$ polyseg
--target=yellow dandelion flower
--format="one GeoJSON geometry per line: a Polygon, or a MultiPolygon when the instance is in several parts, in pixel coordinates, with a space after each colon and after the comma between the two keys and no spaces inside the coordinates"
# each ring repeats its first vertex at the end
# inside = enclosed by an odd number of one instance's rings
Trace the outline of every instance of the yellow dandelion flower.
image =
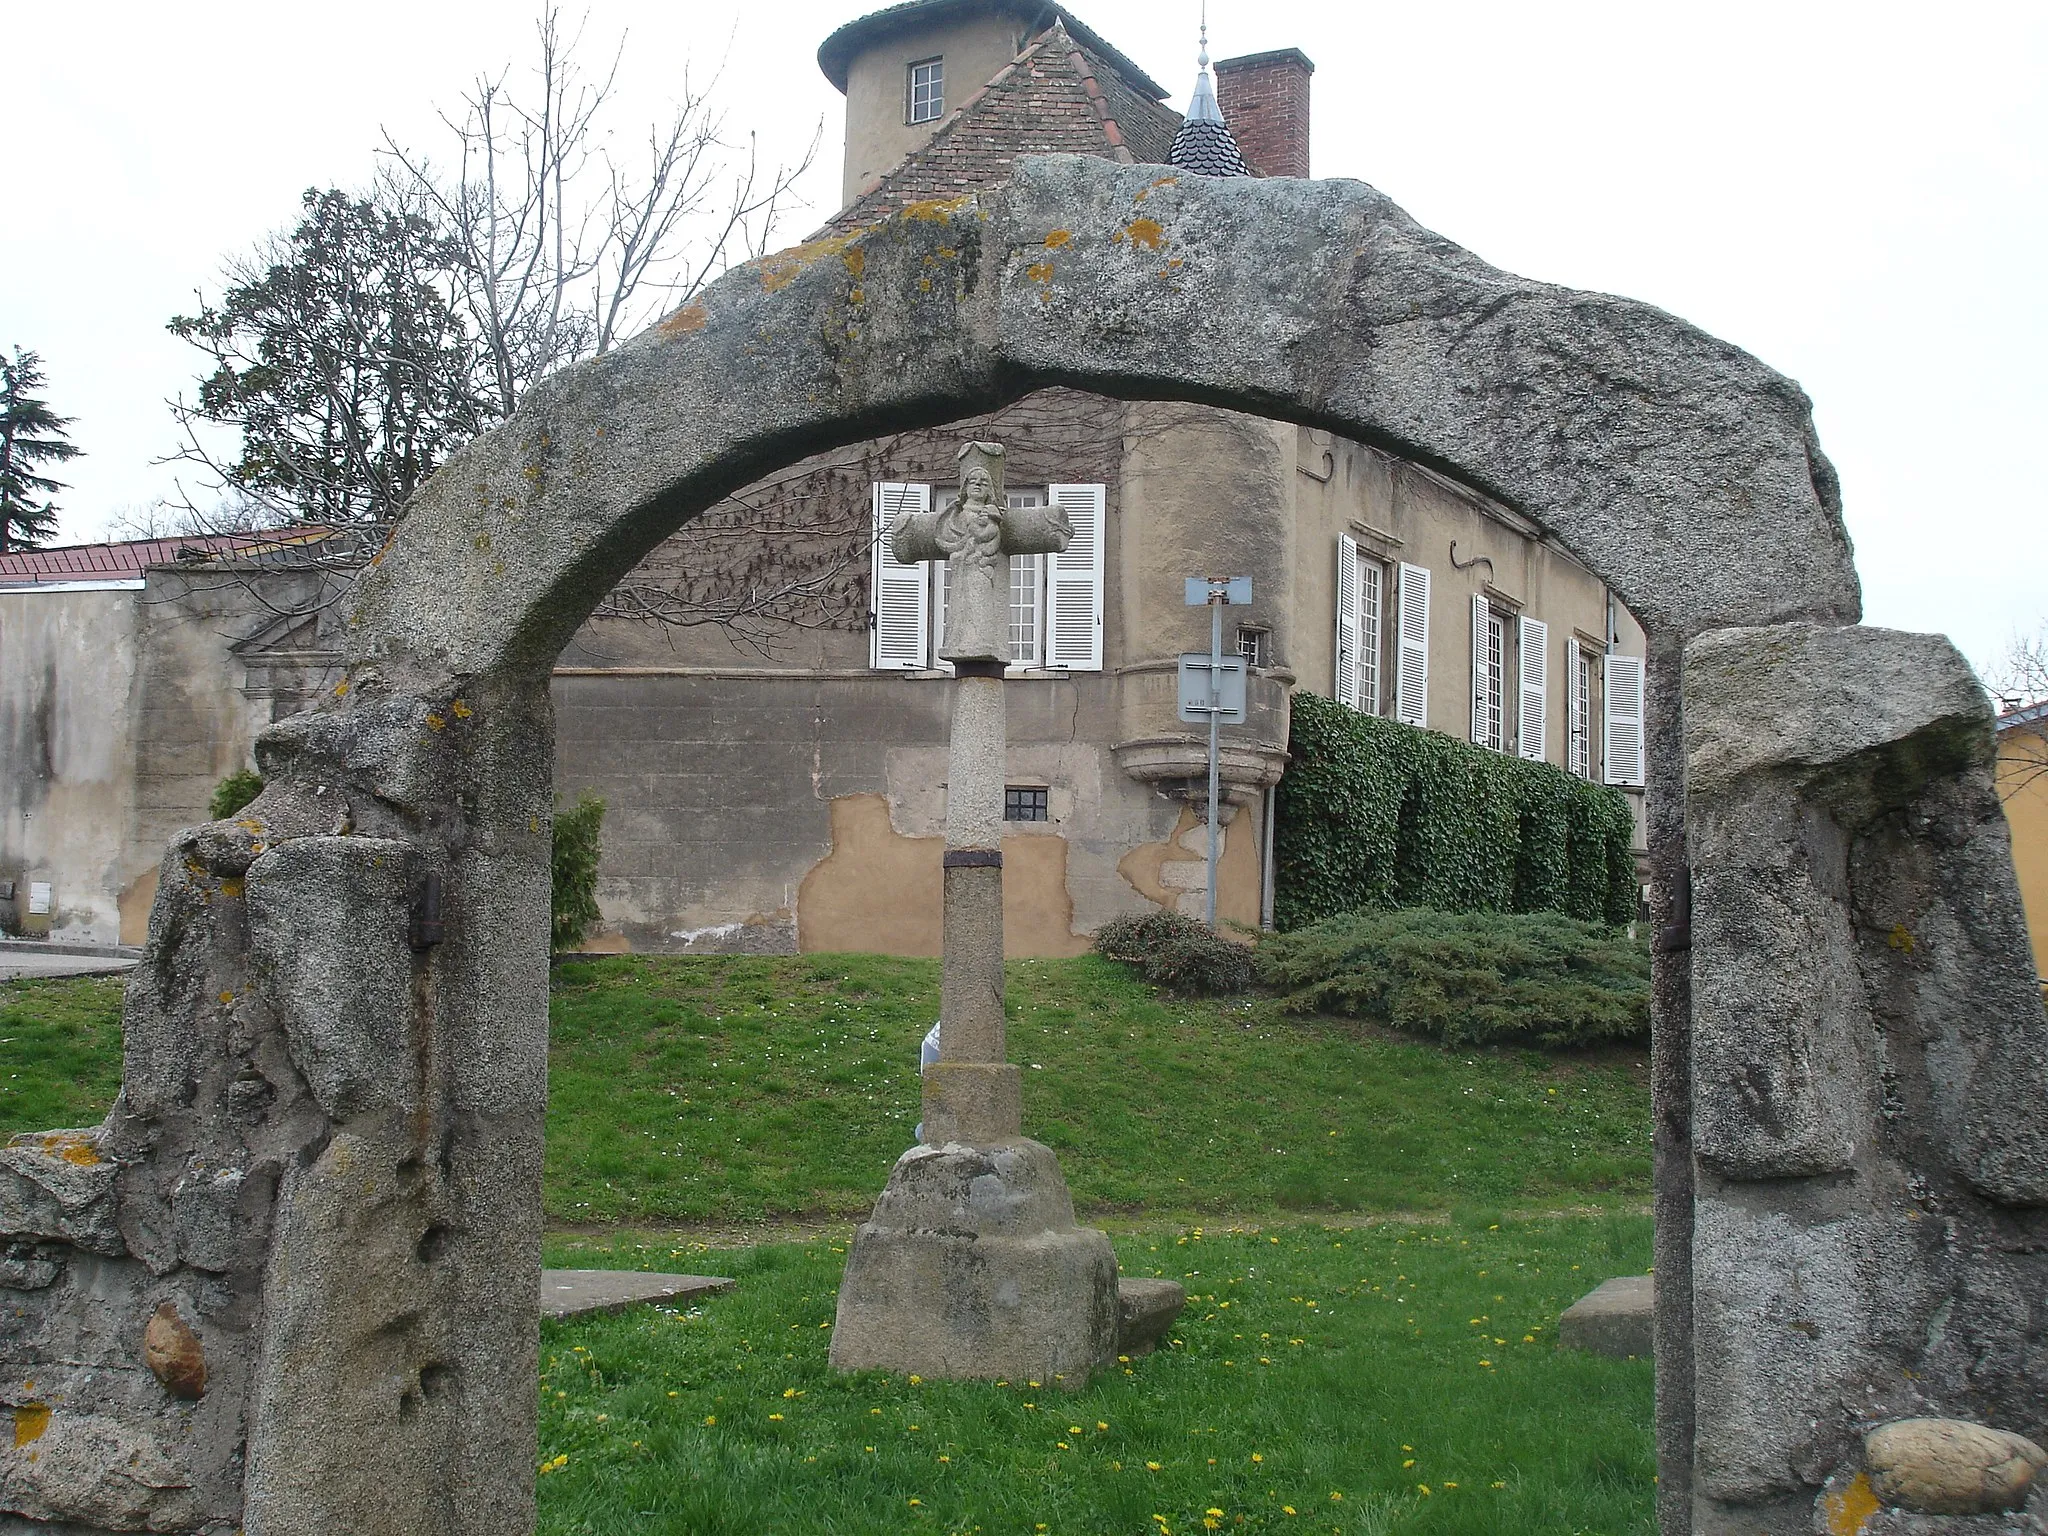
{"type": "Polygon", "coordinates": [[[1111,1427],[1107,1422],[1098,1420],[1095,1427],[1099,1431],[1106,1431],[1111,1427]]]}
{"type": "Polygon", "coordinates": [[[1333,1490],[1329,1496],[1331,1501],[1338,1502],[1342,1500],[1343,1496],[1340,1491],[1333,1490]]]}
{"type": "Polygon", "coordinates": [[[777,1413],[772,1413],[768,1416],[769,1422],[780,1422],[784,1420],[784,1415],[777,1413]]]}
{"type": "Polygon", "coordinates": [[[1431,1489],[1425,1484],[1418,1484],[1417,1486],[1420,1493],[1426,1496],[1431,1496],[1431,1489]]]}
{"type": "Polygon", "coordinates": [[[1262,1463],[1264,1459],[1262,1454],[1258,1453],[1252,1453],[1250,1459],[1255,1464],[1262,1463]]]}
{"type": "Polygon", "coordinates": [[[1460,1486],[1458,1483],[1453,1481],[1446,1481],[1442,1486],[1447,1489],[1454,1489],[1460,1486]]]}
{"type": "Polygon", "coordinates": [[[1414,1458],[1410,1458],[1403,1461],[1402,1465],[1404,1470],[1412,1468],[1415,1464],[1414,1458]]]}
{"type": "Polygon", "coordinates": [[[913,1373],[908,1378],[908,1383],[914,1386],[920,1385],[922,1380],[920,1375],[913,1373]]]}
{"type": "Polygon", "coordinates": [[[915,1507],[920,1506],[922,1501],[914,1497],[908,1499],[907,1503],[911,1507],[915,1507]]]}
{"type": "Polygon", "coordinates": [[[715,1426],[717,1422],[716,1415],[708,1415],[703,1420],[704,1426],[715,1426]]]}
{"type": "Polygon", "coordinates": [[[1293,1506],[1289,1505],[1282,1505],[1282,1512],[1289,1516],[1294,1516],[1298,1513],[1293,1506]]]}
{"type": "Polygon", "coordinates": [[[1154,1461],[1146,1461],[1145,1466],[1148,1471],[1156,1472],[1161,1470],[1161,1464],[1154,1461]]]}

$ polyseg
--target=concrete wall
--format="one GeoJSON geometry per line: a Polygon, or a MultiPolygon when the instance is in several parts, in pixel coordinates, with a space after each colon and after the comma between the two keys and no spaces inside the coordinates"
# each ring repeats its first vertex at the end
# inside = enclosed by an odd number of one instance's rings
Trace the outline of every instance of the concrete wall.
{"type": "Polygon", "coordinates": [[[2011,833],[2013,859],[2028,920],[2037,975],[2048,978],[2048,721],[2032,727],[2007,727],[1998,736],[1997,784],[2011,833]]]}
{"type": "Polygon", "coordinates": [[[855,56],[850,62],[846,93],[846,142],[841,205],[851,203],[867,182],[892,169],[912,151],[926,144],[947,116],[1009,63],[1027,41],[1021,24],[1012,16],[990,12],[889,37],[855,56]],[[935,56],[944,58],[944,112],[934,122],[908,123],[908,65],[935,56]]]}
{"type": "Polygon", "coordinates": [[[0,904],[0,920],[9,931],[42,932],[73,941],[115,942],[122,928],[122,890],[134,876],[126,857],[136,792],[138,633],[141,626],[140,584],[0,591],[0,878],[17,881],[16,901],[0,904]],[[53,909],[47,920],[29,920],[28,885],[32,880],[52,883],[53,909]]]}
{"type": "Polygon", "coordinates": [[[9,925],[26,918],[28,880],[49,880],[55,889],[50,937],[80,942],[141,943],[165,845],[178,830],[206,820],[208,800],[221,777],[250,765],[254,735],[272,720],[302,709],[331,668],[332,578],[305,572],[158,569],[118,590],[58,586],[0,590],[0,879],[14,878],[22,891],[9,925]]]}

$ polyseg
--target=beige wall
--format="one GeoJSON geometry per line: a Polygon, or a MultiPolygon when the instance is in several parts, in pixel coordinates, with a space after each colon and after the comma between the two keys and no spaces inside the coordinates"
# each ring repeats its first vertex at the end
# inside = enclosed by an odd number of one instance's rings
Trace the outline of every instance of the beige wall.
{"type": "Polygon", "coordinates": [[[1026,41],[1019,23],[1011,16],[989,13],[891,37],[853,57],[848,68],[842,205],[850,203],[869,181],[895,167],[905,156],[928,142],[943,119],[1011,62],[1026,41]],[[938,120],[914,125],[908,123],[907,69],[911,63],[935,56],[944,59],[944,111],[938,120]]]}
{"type": "Polygon", "coordinates": [[[2014,861],[2030,929],[2037,974],[2048,978],[2048,724],[2036,729],[2013,727],[1999,733],[1997,769],[1999,788],[2011,830],[2014,861]]]}
{"type": "MultiPolygon", "coordinates": [[[[1431,570],[1428,727],[1464,740],[1472,739],[1472,599],[1482,593],[1503,613],[1543,620],[1548,626],[1545,760],[1562,767],[1567,761],[1568,700],[1564,674],[1565,642],[1573,636],[1595,654],[1591,711],[1594,775],[1600,776],[1602,701],[1597,657],[1607,634],[1610,595],[1600,579],[1563,550],[1544,541],[1534,525],[1474,492],[1378,450],[1304,427],[1297,437],[1295,629],[1281,659],[1296,668],[1300,686],[1328,697],[1334,688],[1336,550],[1338,534],[1349,533],[1391,569],[1402,561],[1431,570]]],[[[1618,601],[1612,608],[1617,651],[1639,657],[1646,654],[1644,631],[1618,601]]],[[[1510,621],[1505,684],[1508,742],[1512,750],[1518,697],[1517,627],[1510,621]]],[[[1381,661],[1383,708],[1390,710],[1394,628],[1390,588],[1381,661]]]]}

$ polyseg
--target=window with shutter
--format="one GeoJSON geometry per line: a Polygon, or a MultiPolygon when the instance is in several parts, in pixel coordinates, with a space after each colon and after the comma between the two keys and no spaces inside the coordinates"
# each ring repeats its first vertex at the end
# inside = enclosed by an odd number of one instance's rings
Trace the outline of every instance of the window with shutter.
{"type": "Polygon", "coordinates": [[[1335,593],[1335,612],[1336,624],[1333,699],[1355,708],[1360,702],[1359,583],[1360,575],[1360,548],[1356,539],[1341,532],[1338,536],[1335,593]]]}
{"type": "Polygon", "coordinates": [[[1504,625],[1484,596],[1476,595],[1472,600],[1473,685],[1471,738],[1474,743],[1495,750],[1504,750],[1504,625]]]}
{"type": "Polygon", "coordinates": [[[1545,759],[1547,747],[1547,623],[1524,617],[1519,620],[1518,641],[1518,670],[1520,686],[1520,705],[1518,727],[1518,755],[1525,759],[1540,761],[1545,759]]]}
{"type": "Polygon", "coordinates": [[[1567,687],[1568,717],[1567,770],[1582,779],[1591,779],[1590,727],[1591,709],[1591,655],[1580,642],[1573,638],[1568,644],[1568,670],[1567,687]]]}
{"type": "Polygon", "coordinates": [[[1361,555],[1358,565],[1358,707],[1367,714],[1382,714],[1382,597],[1385,567],[1380,561],[1368,555],[1361,555]]]}
{"type": "Polygon", "coordinates": [[[898,519],[929,510],[930,487],[922,484],[878,483],[873,489],[875,539],[871,583],[871,666],[881,670],[919,670],[928,666],[929,566],[922,562],[903,564],[894,559],[889,537],[898,519]]]}
{"type": "Polygon", "coordinates": [[[1644,672],[1642,659],[1609,652],[1603,659],[1602,689],[1605,714],[1605,781],[1612,785],[1642,786],[1645,781],[1644,708],[1644,672]]]}
{"type": "Polygon", "coordinates": [[[1065,511],[1074,531],[1067,551],[1044,557],[1047,567],[1045,607],[1047,618],[1046,666],[1071,670],[1101,671],[1103,664],[1103,588],[1106,490],[1102,484],[1084,485],[1053,485],[1047,488],[1050,501],[1065,511]]]}
{"type": "Polygon", "coordinates": [[[1395,689],[1395,714],[1400,721],[1419,727],[1426,727],[1429,659],[1429,606],[1431,574],[1427,568],[1405,563],[1400,564],[1396,614],[1397,642],[1395,689]]]}

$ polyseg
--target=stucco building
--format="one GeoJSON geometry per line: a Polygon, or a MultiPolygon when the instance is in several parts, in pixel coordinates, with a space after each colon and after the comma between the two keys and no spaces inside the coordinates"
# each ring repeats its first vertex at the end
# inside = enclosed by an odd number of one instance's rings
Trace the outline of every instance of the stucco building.
{"type": "MultiPolygon", "coordinates": [[[[1633,790],[1643,781],[1642,629],[1594,575],[1512,509],[1386,449],[1214,408],[1045,391],[996,414],[817,455],[745,489],[672,539],[618,588],[559,659],[557,787],[606,798],[600,945],[653,951],[937,950],[949,691],[937,655],[946,598],[930,567],[897,567],[881,538],[893,518],[952,495],[957,445],[972,437],[1004,442],[1011,496],[1060,502],[1077,530],[1065,555],[1016,558],[1012,567],[1007,939],[1013,954],[1073,954],[1108,916],[1154,903],[1197,908],[1206,883],[1206,735],[1176,714],[1177,657],[1208,646],[1208,612],[1184,605],[1187,575],[1250,576],[1254,603],[1229,612],[1227,639],[1250,663],[1248,720],[1224,730],[1219,910],[1249,925],[1271,910],[1270,792],[1285,767],[1289,694],[1297,687],[1633,790]]],[[[0,750],[7,752],[0,878],[53,886],[53,929],[79,937],[136,936],[166,832],[201,818],[212,783],[245,760],[254,731],[329,687],[332,569],[293,551],[109,548],[0,559],[0,750]],[[96,560],[120,571],[95,579],[62,567],[96,560]]],[[[847,96],[843,204],[817,237],[835,243],[888,214],[999,182],[1025,153],[1097,154],[1178,174],[1309,174],[1311,62],[1296,49],[1226,60],[1200,72],[1184,119],[1157,83],[1065,9],[1028,0],[914,0],[842,26],[819,49],[819,66],[847,96]]]]}

